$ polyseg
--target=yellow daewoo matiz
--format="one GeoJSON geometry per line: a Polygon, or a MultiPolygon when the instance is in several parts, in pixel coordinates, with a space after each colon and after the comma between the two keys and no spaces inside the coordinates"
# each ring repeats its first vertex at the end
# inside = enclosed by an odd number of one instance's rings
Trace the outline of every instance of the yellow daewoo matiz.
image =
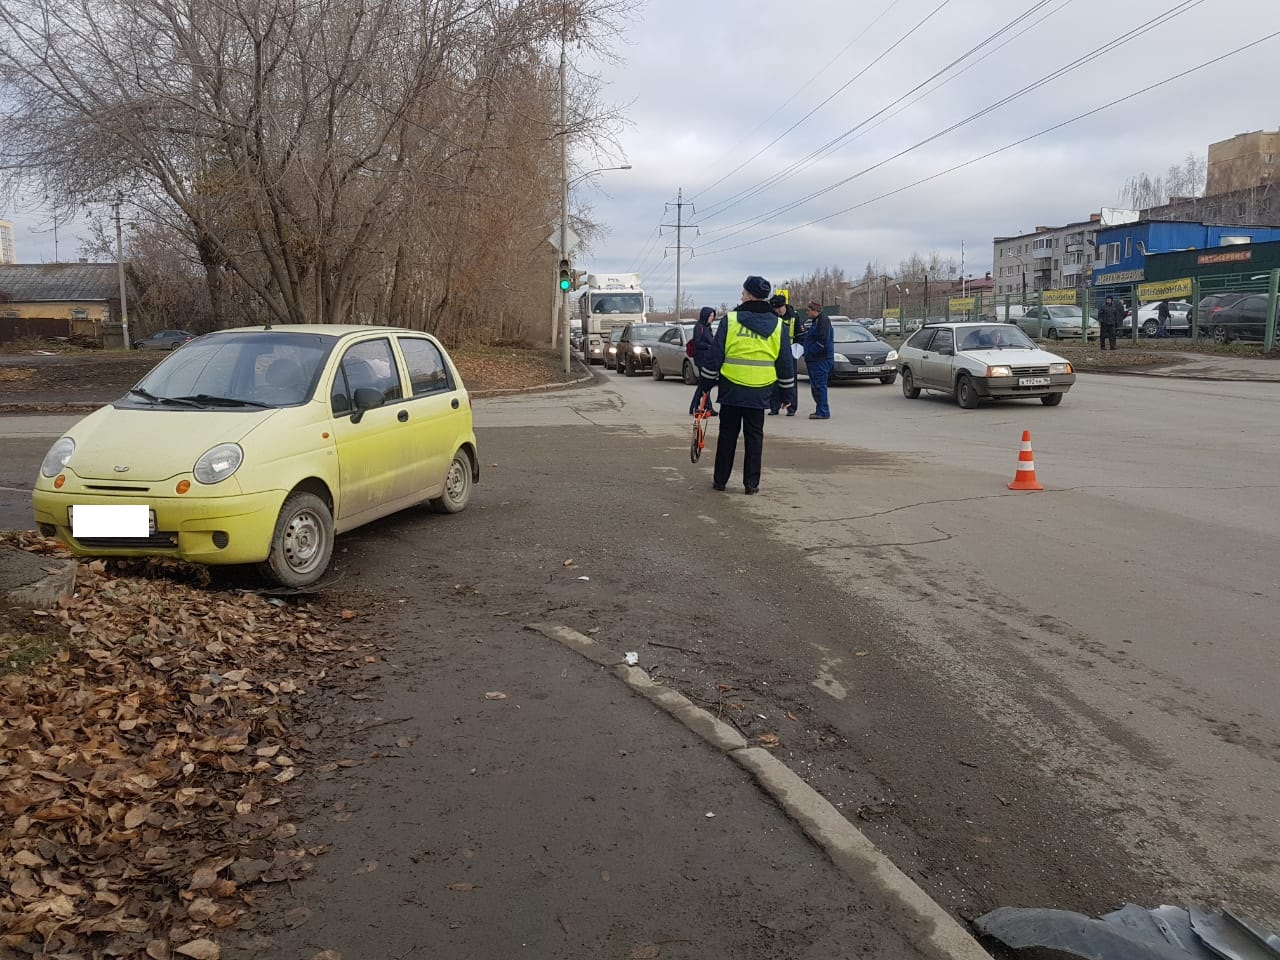
{"type": "Polygon", "coordinates": [[[235,328],[198,337],[167,357],[122,398],[84,418],[54,444],[44,459],[32,499],[39,531],[63,539],[76,554],[95,556],[166,556],[203,564],[261,564],[265,574],[284,586],[303,587],[320,580],[330,562],[335,535],[423,501],[439,512],[454,513],[466,508],[480,473],[470,400],[454,364],[438,341],[428,334],[395,328],[331,324],[235,328]]]}

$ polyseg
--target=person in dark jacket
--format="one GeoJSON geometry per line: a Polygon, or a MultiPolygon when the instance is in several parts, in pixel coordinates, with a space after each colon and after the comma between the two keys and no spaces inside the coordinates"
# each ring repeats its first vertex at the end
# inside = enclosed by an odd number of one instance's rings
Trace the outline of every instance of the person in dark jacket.
{"type": "Polygon", "coordinates": [[[1167,299],[1160,302],[1157,311],[1158,326],[1157,333],[1157,338],[1169,338],[1168,325],[1171,315],[1171,308],[1167,299]]]}
{"type": "Polygon", "coordinates": [[[709,355],[698,371],[707,388],[718,384],[721,419],[713,476],[713,489],[724,491],[733,469],[739,433],[744,437],[743,481],[745,493],[754,494],[758,491],[762,466],[765,411],[768,407],[775,383],[786,389],[794,386],[794,363],[786,327],[767,301],[772,286],[763,277],[751,276],[744,281],[743,302],[725,317],[716,333],[709,355]]]}
{"type": "Polygon", "coordinates": [[[1099,309],[1098,316],[1100,328],[1100,349],[1105,350],[1109,341],[1111,350],[1116,350],[1117,327],[1123,321],[1124,315],[1123,308],[1114,302],[1112,296],[1107,296],[1103,306],[1099,309]]]}
{"type": "Polygon", "coordinates": [[[815,412],[809,415],[809,419],[830,419],[830,412],[828,401],[828,380],[834,365],[834,340],[831,322],[822,312],[822,304],[813,299],[806,305],[809,319],[804,340],[804,358],[812,394],[816,407],[815,412]]]}
{"type": "MultiPolygon", "coordinates": [[[[782,408],[786,408],[788,416],[795,416],[798,399],[795,384],[788,390],[776,383],[770,400],[769,415],[778,415],[782,408]]],[[[791,343],[796,343],[796,325],[797,317],[794,309],[782,294],[777,294],[770,298],[769,303],[785,325],[788,338],[791,343]]]]}
{"type": "MultiPolygon", "coordinates": [[[[701,369],[708,357],[715,334],[712,324],[715,318],[715,307],[704,306],[700,311],[698,320],[693,331],[692,339],[695,370],[701,369]]],[[[696,413],[702,396],[708,392],[704,387],[700,377],[690,405],[690,415],[696,413]]],[[[711,416],[717,415],[713,408],[711,416]]],[[[711,401],[708,393],[708,406],[711,401]]]]}

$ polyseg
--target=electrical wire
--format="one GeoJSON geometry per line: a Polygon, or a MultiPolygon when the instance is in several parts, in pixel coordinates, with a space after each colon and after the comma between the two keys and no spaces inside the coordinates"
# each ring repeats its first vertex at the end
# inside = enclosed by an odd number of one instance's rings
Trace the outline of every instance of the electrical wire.
{"type": "Polygon", "coordinates": [[[711,242],[721,242],[762,224],[845,185],[986,116],[1043,86],[1071,73],[1200,5],[1207,0],[1183,0],[1172,8],[1098,47],[1086,54],[953,124],[908,147],[841,180],[820,189],[802,198],[753,217],[711,232],[723,234],[711,242]]]}
{"type": "Polygon", "coordinates": [[[1066,120],[976,157],[854,205],[813,220],[764,237],[721,249],[705,252],[703,256],[712,256],[775,239],[824,222],[930,182],[1032,141],[1197,72],[1280,36],[1280,30],[1244,44],[1226,53],[1066,120]]]}
{"type": "Polygon", "coordinates": [[[1032,7],[1001,27],[964,53],[951,61],[919,84],[839,136],[827,142],[804,157],[778,172],[707,208],[703,215],[708,220],[720,215],[735,206],[773,186],[785,181],[836,149],[839,145],[865,126],[946,73],[1056,0],[1038,0],[1032,7]]]}

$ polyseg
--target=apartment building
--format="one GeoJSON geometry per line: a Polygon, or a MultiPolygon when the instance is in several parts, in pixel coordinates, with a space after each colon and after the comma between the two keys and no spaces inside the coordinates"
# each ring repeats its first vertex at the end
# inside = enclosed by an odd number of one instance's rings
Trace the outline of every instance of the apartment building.
{"type": "Polygon", "coordinates": [[[995,295],[1031,296],[1038,290],[1070,288],[1083,285],[1089,277],[1093,267],[1093,243],[1102,224],[1101,214],[1094,214],[1089,220],[1058,227],[1040,226],[1028,234],[993,238],[993,276],[995,295]]]}
{"type": "Polygon", "coordinates": [[[1243,133],[1226,140],[1209,144],[1205,196],[1210,197],[1263,186],[1280,181],[1280,130],[1243,133]]]}
{"type": "Polygon", "coordinates": [[[14,226],[10,221],[0,220],[0,264],[13,264],[17,263],[16,256],[14,226]]]}

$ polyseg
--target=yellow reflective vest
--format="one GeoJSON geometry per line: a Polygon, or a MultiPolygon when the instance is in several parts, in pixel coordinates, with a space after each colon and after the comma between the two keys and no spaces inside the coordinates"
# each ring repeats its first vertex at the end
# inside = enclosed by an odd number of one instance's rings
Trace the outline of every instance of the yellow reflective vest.
{"type": "Polygon", "coordinates": [[[736,311],[726,314],[726,325],[725,357],[720,369],[720,375],[734,384],[746,387],[768,387],[777,382],[776,362],[780,353],[782,324],[780,318],[770,336],[764,337],[738,322],[736,311]]]}

